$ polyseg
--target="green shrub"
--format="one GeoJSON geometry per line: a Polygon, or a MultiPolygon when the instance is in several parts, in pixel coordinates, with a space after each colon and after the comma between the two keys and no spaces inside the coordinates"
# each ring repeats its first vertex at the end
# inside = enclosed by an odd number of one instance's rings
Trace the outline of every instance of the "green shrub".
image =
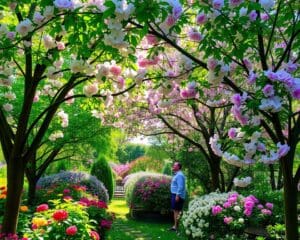
{"type": "Polygon", "coordinates": [[[93,164],[91,171],[91,175],[95,176],[99,180],[103,183],[108,191],[109,197],[111,200],[114,192],[114,181],[113,177],[112,170],[104,156],[100,156],[98,160],[93,164]]]}
{"type": "Polygon", "coordinates": [[[50,175],[42,178],[38,180],[37,187],[39,189],[45,189],[50,188],[53,186],[59,187],[57,186],[63,185],[67,183],[80,185],[81,186],[85,186],[87,192],[93,195],[95,195],[101,200],[105,202],[108,202],[108,198],[109,199],[107,190],[102,182],[98,180],[95,176],[92,176],[86,173],[80,172],[64,171],[57,174],[50,175]]]}
{"type": "Polygon", "coordinates": [[[125,184],[125,193],[126,201],[128,205],[131,209],[136,209],[143,210],[149,212],[154,212],[167,213],[171,210],[170,201],[170,189],[171,177],[166,175],[154,173],[141,172],[133,175],[135,176],[129,176],[125,184]]]}
{"type": "Polygon", "coordinates": [[[166,162],[163,167],[162,174],[163,174],[167,175],[172,176],[172,163],[170,162],[166,162]]]}

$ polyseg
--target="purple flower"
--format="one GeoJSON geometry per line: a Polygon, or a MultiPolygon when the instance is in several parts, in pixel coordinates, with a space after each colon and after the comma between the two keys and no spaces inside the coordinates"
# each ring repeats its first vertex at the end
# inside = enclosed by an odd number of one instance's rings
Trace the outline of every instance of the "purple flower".
{"type": "Polygon", "coordinates": [[[228,131],[228,137],[231,139],[235,138],[237,133],[236,130],[236,128],[230,128],[228,131]]]}
{"type": "Polygon", "coordinates": [[[272,215],[272,214],[271,210],[267,209],[261,209],[261,213],[264,215],[272,215]]]}
{"type": "Polygon", "coordinates": [[[243,1],[244,0],[230,0],[229,2],[230,6],[235,7],[239,6],[243,1]]]}
{"type": "Polygon", "coordinates": [[[269,84],[265,85],[265,86],[262,91],[264,92],[262,93],[266,96],[264,97],[269,97],[274,96],[274,92],[275,93],[273,85],[269,84]]]}
{"type": "Polygon", "coordinates": [[[265,204],[266,208],[271,209],[273,209],[273,204],[268,202],[265,204]]]}
{"type": "Polygon", "coordinates": [[[224,0],[213,0],[213,4],[212,2],[213,6],[213,8],[216,9],[220,10],[224,5],[224,0]]]}
{"type": "Polygon", "coordinates": [[[249,14],[249,20],[251,21],[255,21],[258,15],[257,14],[255,10],[252,10],[249,14]]]}

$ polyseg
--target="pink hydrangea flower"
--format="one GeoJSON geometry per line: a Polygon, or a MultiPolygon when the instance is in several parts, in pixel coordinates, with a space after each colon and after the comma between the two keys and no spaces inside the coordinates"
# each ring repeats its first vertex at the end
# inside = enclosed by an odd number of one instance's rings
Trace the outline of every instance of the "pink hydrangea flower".
{"type": "Polygon", "coordinates": [[[261,209],[261,213],[264,215],[272,215],[272,211],[268,209],[261,209]]]}
{"type": "Polygon", "coordinates": [[[219,213],[221,213],[223,209],[221,206],[217,205],[215,206],[213,206],[212,209],[212,215],[215,216],[219,213]]]}
{"type": "Polygon", "coordinates": [[[233,218],[231,217],[224,217],[224,223],[226,224],[230,224],[233,220],[233,218]]]}

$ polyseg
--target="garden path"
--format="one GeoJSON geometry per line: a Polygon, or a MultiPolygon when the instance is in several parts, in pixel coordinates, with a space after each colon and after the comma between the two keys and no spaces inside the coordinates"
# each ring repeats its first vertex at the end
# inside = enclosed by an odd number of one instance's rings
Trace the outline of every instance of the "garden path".
{"type": "Polygon", "coordinates": [[[117,199],[113,199],[109,205],[109,211],[115,214],[115,219],[113,223],[112,228],[108,234],[107,240],[186,240],[185,236],[180,236],[175,233],[168,230],[172,223],[161,220],[133,219],[129,217],[129,210],[126,204],[125,199],[117,199]]]}

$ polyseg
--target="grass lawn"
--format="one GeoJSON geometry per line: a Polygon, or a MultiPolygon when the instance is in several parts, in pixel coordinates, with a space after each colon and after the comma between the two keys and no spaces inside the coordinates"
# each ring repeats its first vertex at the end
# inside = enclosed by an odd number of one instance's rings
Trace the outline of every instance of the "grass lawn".
{"type": "Polygon", "coordinates": [[[111,230],[109,232],[107,240],[115,240],[120,239],[124,240],[143,239],[147,240],[151,239],[172,240],[183,240],[188,239],[183,236],[177,236],[175,232],[170,232],[168,229],[172,226],[172,222],[169,222],[165,220],[153,220],[155,219],[139,220],[141,219],[136,220],[132,219],[128,216],[129,210],[124,199],[113,199],[109,206],[109,211],[115,213],[116,217],[111,230]],[[139,237],[134,237],[131,230],[141,232],[143,236],[139,237]]]}

